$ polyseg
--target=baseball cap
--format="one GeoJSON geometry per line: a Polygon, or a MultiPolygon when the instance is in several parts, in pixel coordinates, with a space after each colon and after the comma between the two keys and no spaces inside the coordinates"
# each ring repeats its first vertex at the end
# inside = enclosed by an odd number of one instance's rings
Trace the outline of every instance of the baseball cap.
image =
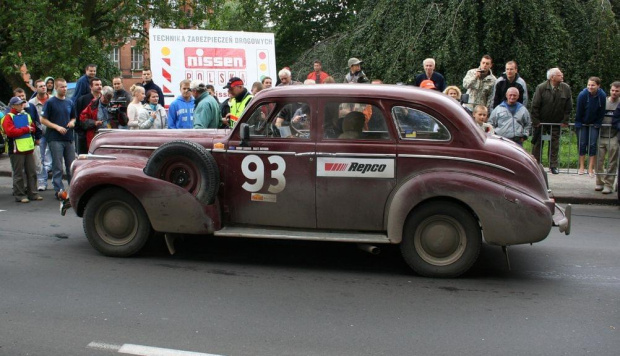
{"type": "Polygon", "coordinates": [[[354,65],[357,65],[362,63],[362,61],[357,58],[353,58],[355,57],[348,59],[348,66],[350,67],[354,65]]]}
{"type": "Polygon", "coordinates": [[[190,83],[190,90],[195,90],[201,88],[203,89],[207,87],[206,86],[201,80],[195,79],[197,80],[192,80],[190,83]]]}
{"type": "Polygon", "coordinates": [[[12,97],[9,102],[9,106],[17,105],[19,104],[26,103],[27,101],[22,99],[18,97],[12,97]]]}
{"type": "Polygon", "coordinates": [[[229,89],[233,87],[239,86],[243,86],[244,84],[242,80],[238,77],[234,77],[230,78],[224,89],[229,89]]]}
{"type": "Polygon", "coordinates": [[[420,84],[421,89],[422,88],[429,89],[434,89],[436,88],[433,81],[428,79],[427,80],[423,80],[420,84]]]}

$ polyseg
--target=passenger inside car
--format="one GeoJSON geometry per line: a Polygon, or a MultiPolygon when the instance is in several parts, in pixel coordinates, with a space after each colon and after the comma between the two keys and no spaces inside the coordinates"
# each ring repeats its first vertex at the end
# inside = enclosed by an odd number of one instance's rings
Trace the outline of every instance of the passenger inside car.
{"type": "Polygon", "coordinates": [[[362,133],[365,123],[365,115],[361,112],[356,111],[352,111],[343,118],[342,125],[343,133],[339,135],[338,139],[357,139],[361,138],[362,133]]]}

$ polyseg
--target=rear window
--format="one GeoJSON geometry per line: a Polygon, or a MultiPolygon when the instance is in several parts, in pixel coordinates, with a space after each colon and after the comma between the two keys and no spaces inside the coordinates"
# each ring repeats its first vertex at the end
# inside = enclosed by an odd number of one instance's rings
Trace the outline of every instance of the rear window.
{"type": "Polygon", "coordinates": [[[404,139],[421,140],[429,140],[446,141],[450,139],[450,133],[442,123],[429,114],[419,110],[402,106],[396,106],[392,108],[392,116],[398,128],[400,138],[404,139]]]}

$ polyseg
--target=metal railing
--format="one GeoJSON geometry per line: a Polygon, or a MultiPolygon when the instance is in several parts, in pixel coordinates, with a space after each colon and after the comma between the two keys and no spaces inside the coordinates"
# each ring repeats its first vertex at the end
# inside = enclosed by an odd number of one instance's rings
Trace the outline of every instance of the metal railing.
{"type": "MultiPolygon", "coordinates": [[[[557,168],[560,173],[573,174],[577,174],[579,167],[578,159],[580,138],[574,126],[575,124],[571,123],[567,126],[563,126],[559,123],[543,123],[537,128],[533,128],[532,145],[525,148],[534,155],[533,147],[537,141],[540,145],[540,152],[536,159],[546,167],[551,167],[550,163],[552,157],[551,144],[553,133],[559,131],[558,136],[559,146],[557,159],[558,163],[557,168]],[[539,134],[535,134],[538,128],[539,134]]],[[[609,156],[607,153],[605,160],[603,169],[599,169],[599,160],[596,158],[595,171],[595,175],[608,175],[617,177],[617,171],[606,173],[609,166],[609,156]]],[[[602,130],[609,130],[612,125],[606,124],[602,124],[599,130],[597,140],[597,155],[599,154],[598,149],[598,143],[603,142],[600,140],[608,140],[608,144],[612,144],[612,140],[617,141],[618,137],[601,137],[602,130]]],[[[588,134],[588,140],[585,165],[587,174],[590,138],[588,134]]],[[[620,163],[620,153],[616,159],[616,168],[620,163]]],[[[583,128],[594,126],[595,125],[582,125],[583,128]]]]}

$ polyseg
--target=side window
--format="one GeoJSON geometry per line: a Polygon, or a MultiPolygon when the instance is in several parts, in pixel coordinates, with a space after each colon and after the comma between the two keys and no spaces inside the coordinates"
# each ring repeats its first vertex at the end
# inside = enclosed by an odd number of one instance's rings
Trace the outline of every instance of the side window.
{"type": "Polygon", "coordinates": [[[450,134],[449,132],[442,123],[427,113],[411,108],[400,106],[395,106],[392,110],[392,115],[397,125],[400,137],[406,139],[420,139],[446,141],[450,139],[450,134]]]}
{"type": "Polygon", "coordinates": [[[290,102],[283,105],[279,109],[272,124],[275,137],[309,139],[310,137],[310,130],[312,119],[312,111],[309,104],[304,102],[290,102]]]}
{"type": "Polygon", "coordinates": [[[295,138],[306,139],[310,138],[311,111],[309,104],[302,102],[291,102],[277,105],[276,103],[267,103],[260,106],[253,112],[247,122],[250,128],[250,133],[251,137],[288,138],[295,138]]]}
{"type": "Polygon", "coordinates": [[[247,122],[250,128],[250,137],[267,137],[269,133],[268,126],[268,121],[275,107],[275,103],[267,103],[261,105],[254,111],[250,117],[247,122]]]}
{"type": "Polygon", "coordinates": [[[390,137],[385,118],[382,111],[379,107],[367,103],[345,102],[331,102],[326,104],[324,112],[323,129],[323,136],[327,139],[349,139],[372,140],[382,140],[389,139],[390,137]]]}

